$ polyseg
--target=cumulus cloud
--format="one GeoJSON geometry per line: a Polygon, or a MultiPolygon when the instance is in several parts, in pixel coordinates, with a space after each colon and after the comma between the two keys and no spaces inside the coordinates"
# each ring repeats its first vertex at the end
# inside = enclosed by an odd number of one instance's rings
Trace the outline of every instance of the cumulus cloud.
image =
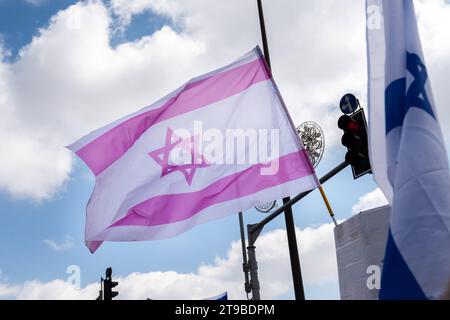
{"type": "Polygon", "coordinates": [[[45,239],[44,238],[43,243],[53,250],[59,252],[68,250],[74,246],[74,239],[70,235],[66,235],[61,243],[51,239],[45,239]]]}
{"type": "Polygon", "coordinates": [[[110,0],[110,7],[115,15],[119,17],[120,23],[119,27],[126,27],[131,22],[133,15],[139,14],[149,10],[159,15],[169,17],[176,21],[181,13],[180,4],[175,0],[110,0]]]}
{"type": "Polygon", "coordinates": [[[9,285],[0,283],[0,298],[4,298],[13,297],[17,295],[20,291],[20,287],[10,286],[9,285]]]}
{"type": "Polygon", "coordinates": [[[38,200],[51,198],[67,182],[72,166],[72,155],[64,147],[82,135],[119,117],[132,112],[158,98],[190,76],[193,62],[203,48],[190,38],[177,33],[168,27],[163,28],[151,36],[113,48],[109,45],[109,29],[111,21],[108,9],[99,1],[91,1],[71,6],[53,17],[48,28],[42,29],[29,45],[22,49],[15,63],[0,63],[0,152],[0,188],[20,197],[31,197],[38,200]]]}
{"type": "MultiPolygon", "coordinates": [[[[119,294],[118,299],[201,299],[212,296],[224,291],[228,291],[230,299],[246,299],[243,287],[242,256],[240,242],[234,241],[231,245],[225,257],[217,257],[213,263],[200,265],[195,273],[180,273],[173,271],[138,273],[133,273],[123,277],[117,276],[119,294]]],[[[332,224],[327,224],[315,228],[297,229],[304,281],[307,295],[309,288],[316,286],[327,286],[328,290],[338,296],[336,259],[332,224]]],[[[280,229],[263,233],[256,243],[261,287],[261,294],[264,299],[276,299],[288,293],[292,288],[292,281],[286,235],[286,231],[280,229]]],[[[94,299],[98,294],[99,284],[95,283],[90,284],[79,290],[63,280],[58,279],[49,282],[29,281],[20,286],[10,286],[0,281],[0,297],[14,297],[18,299],[94,299]]]]}
{"type": "Polygon", "coordinates": [[[359,212],[389,204],[381,189],[377,188],[376,189],[359,198],[358,202],[354,205],[352,207],[352,213],[355,214],[359,213],[359,212]]]}
{"type": "Polygon", "coordinates": [[[1,269],[0,270],[0,298],[9,297],[16,295],[19,291],[19,287],[15,286],[11,286],[7,284],[6,283],[8,279],[3,276],[3,273],[1,269]]]}
{"type": "MultiPolygon", "coordinates": [[[[194,76],[226,64],[250,49],[259,42],[260,35],[255,1],[223,1],[212,6],[208,0],[183,1],[179,0],[111,0],[107,5],[99,0],[88,0],[71,6],[53,16],[48,26],[40,30],[30,44],[20,50],[19,56],[12,62],[5,62],[6,47],[0,43],[0,167],[0,189],[19,197],[30,197],[38,200],[52,198],[69,179],[73,163],[72,155],[63,147],[88,132],[153,102],[194,76]],[[119,26],[127,27],[133,16],[149,10],[154,14],[169,17],[175,27],[165,26],[151,35],[113,47],[109,44],[111,35],[117,27],[115,17],[119,17],[119,26]]],[[[327,146],[325,157],[331,156],[337,141],[336,122],[338,115],[337,104],[341,95],[349,91],[358,95],[365,105],[366,79],[364,1],[345,0],[339,1],[320,0],[316,1],[285,0],[282,5],[268,1],[264,3],[274,75],[295,123],[311,120],[318,122],[324,129],[327,146]]],[[[450,10],[443,0],[423,1],[416,1],[423,42],[438,107],[446,136],[450,131],[450,112],[446,107],[450,102],[450,93],[446,86],[448,77],[450,45],[447,40],[450,27],[450,10]]]]}

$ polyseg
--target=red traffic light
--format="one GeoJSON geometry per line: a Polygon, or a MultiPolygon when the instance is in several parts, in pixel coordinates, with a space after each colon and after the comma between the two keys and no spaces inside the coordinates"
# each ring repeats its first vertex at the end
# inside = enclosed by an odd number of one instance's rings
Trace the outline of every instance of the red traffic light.
{"type": "Polygon", "coordinates": [[[353,120],[350,116],[344,115],[340,117],[338,121],[338,127],[343,130],[347,132],[347,131],[354,134],[358,132],[360,129],[360,125],[357,121],[353,120]]]}
{"type": "Polygon", "coordinates": [[[354,120],[351,120],[347,125],[347,130],[352,133],[356,133],[360,130],[360,126],[359,123],[354,120]]]}
{"type": "Polygon", "coordinates": [[[371,172],[371,168],[369,158],[367,132],[367,126],[363,109],[361,109],[349,115],[344,115],[339,118],[337,123],[339,128],[344,131],[341,141],[342,145],[347,148],[347,152],[345,158],[346,163],[351,164],[354,179],[371,172]]]}

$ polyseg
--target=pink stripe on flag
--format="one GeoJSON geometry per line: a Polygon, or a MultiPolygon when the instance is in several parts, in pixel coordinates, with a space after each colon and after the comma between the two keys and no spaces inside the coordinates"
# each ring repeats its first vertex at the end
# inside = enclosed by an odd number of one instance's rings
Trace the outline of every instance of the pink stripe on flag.
{"type": "Polygon", "coordinates": [[[265,166],[261,164],[255,165],[241,172],[230,175],[220,179],[214,182],[205,188],[195,192],[162,195],[151,198],[137,205],[129,210],[126,216],[113,224],[112,227],[129,225],[140,226],[155,226],[173,223],[187,219],[198,213],[202,210],[212,205],[246,196],[268,188],[276,186],[289,181],[298,179],[313,174],[313,170],[309,164],[309,160],[305,150],[303,150],[292,153],[279,158],[279,169],[277,173],[273,175],[261,175],[260,170],[265,166]]]}
{"type": "Polygon", "coordinates": [[[93,141],[79,149],[76,153],[87,165],[92,171],[97,176],[125,153],[144,132],[152,126],[158,123],[194,110],[201,108],[234,95],[245,90],[256,83],[270,79],[270,73],[266,68],[262,58],[251,62],[192,83],[188,83],[184,89],[161,106],[155,109],[140,114],[121,123],[93,141]]]}

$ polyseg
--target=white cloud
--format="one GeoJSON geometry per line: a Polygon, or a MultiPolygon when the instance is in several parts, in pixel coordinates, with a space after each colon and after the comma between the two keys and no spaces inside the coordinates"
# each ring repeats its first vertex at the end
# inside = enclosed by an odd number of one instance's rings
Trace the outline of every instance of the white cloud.
{"type": "Polygon", "coordinates": [[[145,37],[134,43],[127,43],[114,49],[109,46],[109,36],[110,18],[108,10],[97,0],[72,6],[53,17],[49,27],[40,31],[30,44],[21,50],[19,60],[14,63],[0,63],[0,152],[0,188],[20,197],[31,197],[38,200],[51,198],[68,180],[72,165],[72,155],[63,147],[89,131],[137,109],[160,97],[193,74],[189,71],[202,48],[187,36],[178,34],[168,27],[161,29],[150,37],[145,37]]]}
{"type": "Polygon", "coordinates": [[[15,296],[19,291],[19,287],[15,286],[11,286],[5,283],[9,280],[7,278],[3,276],[3,273],[1,269],[0,270],[0,299],[3,298],[15,296]]]}
{"type": "Polygon", "coordinates": [[[352,207],[352,213],[355,214],[359,213],[359,212],[374,208],[388,204],[388,202],[380,188],[376,188],[376,189],[359,198],[358,202],[354,205],[352,207]]]}
{"type": "MultiPolygon", "coordinates": [[[[107,8],[100,0],[91,0],[73,5],[55,15],[47,28],[41,30],[31,43],[20,51],[20,55],[15,63],[0,61],[0,188],[16,196],[33,198],[38,200],[51,198],[68,181],[72,166],[72,155],[63,147],[90,131],[153,102],[191,77],[228,63],[260,42],[259,26],[255,1],[221,1],[212,6],[208,0],[181,1],[177,0],[113,0],[107,8]],[[146,10],[172,18],[178,32],[167,25],[150,36],[112,48],[108,42],[116,27],[113,23],[113,12],[125,26],[133,16],[146,10]]],[[[364,1],[307,1],[285,0],[282,6],[276,2],[264,1],[265,13],[274,74],[295,123],[311,120],[318,122],[324,129],[327,147],[325,157],[332,156],[338,137],[336,123],[338,116],[337,104],[341,95],[349,90],[356,93],[365,105],[366,83],[364,1]]],[[[421,33],[437,104],[446,136],[450,133],[450,112],[446,106],[450,104],[450,92],[446,87],[450,65],[450,44],[447,40],[450,27],[450,8],[443,6],[443,0],[416,1],[421,33]]]]}
{"type": "Polygon", "coordinates": [[[79,300],[77,299],[86,300],[94,300],[98,295],[99,285],[95,284],[91,284],[80,290],[76,289],[74,286],[63,280],[59,279],[44,283],[39,281],[27,281],[16,291],[15,298],[21,300],[66,300],[70,299],[79,300]]]}
{"type": "Polygon", "coordinates": [[[131,22],[133,15],[134,15],[150,10],[156,14],[169,17],[175,20],[181,14],[180,7],[177,0],[111,0],[110,5],[111,10],[119,17],[120,21],[120,27],[125,27],[131,22]]]}
{"type": "Polygon", "coordinates": [[[19,293],[20,289],[19,287],[13,286],[8,286],[10,285],[0,283],[0,298],[5,298],[14,297],[19,293]]]}
{"type": "MultiPolygon", "coordinates": [[[[240,242],[236,241],[231,244],[226,257],[217,257],[213,264],[200,265],[196,273],[179,273],[174,271],[139,273],[133,273],[123,277],[117,276],[119,295],[120,299],[202,299],[227,290],[231,299],[245,299],[243,287],[242,256],[240,242]]],[[[333,225],[327,224],[316,228],[297,229],[303,276],[307,295],[308,289],[317,286],[325,287],[337,297],[337,272],[333,232],[333,225]]],[[[285,230],[274,230],[262,234],[256,243],[262,298],[269,299],[278,298],[288,293],[292,288],[292,282],[285,230]]],[[[94,299],[98,294],[99,284],[93,283],[79,290],[62,280],[58,279],[51,282],[29,281],[20,286],[9,286],[5,284],[0,284],[0,297],[11,296],[21,299],[94,299]]]]}
{"type": "Polygon", "coordinates": [[[69,235],[67,235],[63,238],[65,239],[61,242],[58,242],[54,240],[48,239],[44,239],[43,242],[50,248],[57,252],[64,251],[68,250],[74,246],[74,239],[69,235]]]}

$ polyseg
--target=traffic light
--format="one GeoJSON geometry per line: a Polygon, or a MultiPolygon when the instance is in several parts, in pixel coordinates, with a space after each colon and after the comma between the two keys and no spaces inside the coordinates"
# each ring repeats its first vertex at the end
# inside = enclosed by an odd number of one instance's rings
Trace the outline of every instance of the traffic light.
{"type": "Polygon", "coordinates": [[[107,267],[106,272],[106,277],[103,281],[103,300],[111,300],[119,294],[119,292],[111,290],[118,285],[118,281],[112,281],[112,269],[107,267]]]}
{"type": "Polygon", "coordinates": [[[363,109],[361,109],[350,115],[344,115],[339,118],[338,123],[338,127],[344,131],[341,142],[348,150],[345,156],[345,161],[351,165],[354,179],[356,179],[367,173],[371,173],[371,168],[369,160],[367,128],[365,117],[363,109]]]}
{"type": "MultiPolygon", "coordinates": [[[[103,300],[103,291],[101,290],[100,289],[98,297],[97,296],[96,300],[103,300]]],[[[103,277],[101,280],[102,286],[103,284],[103,277]]]]}

